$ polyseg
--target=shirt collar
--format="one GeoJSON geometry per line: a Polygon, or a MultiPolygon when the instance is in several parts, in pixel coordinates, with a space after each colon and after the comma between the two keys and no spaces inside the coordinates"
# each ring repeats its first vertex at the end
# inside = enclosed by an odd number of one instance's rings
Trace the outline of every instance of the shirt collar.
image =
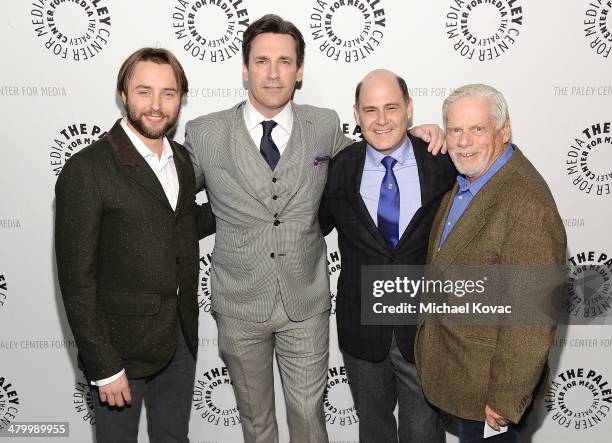
{"type": "MultiPolygon", "coordinates": [[[[144,159],[145,158],[155,155],[144,143],[130,127],[128,126],[126,117],[121,119],[120,124],[123,129],[136,149],[144,159]]],[[[167,160],[173,157],[173,152],[167,137],[164,136],[163,141],[163,148],[161,153],[160,160],[167,160]]]]}
{"type": "Polygon", "coordinates": [[[459,192],[464,192],[469,191],[474,197],[486,183],[504,166],[513,154],[513,147],[509,143],[503,153],[483,175],[470,183],[465,176],[461,175],[456,176],[459,186],[459,192]]]}
{"type": "MultiPolygon", "coordinates": [[[[389,155],[398,161],[399,165],[404,165],[405,162],[416,162],[413,147],[409,137],[406,137],[405,142],[397,149],[389,155]]],[[[387,156],[376,150],[368,142],[366,150],[366,164],[371,167],[377,167],[381,166],[382,159],[387,156]]]]}
{"type": "Polygon", "coordinates": [[[250,98],[247,98],[244,109],[244,118],[246,127],[249,132],[251,131],[264,120],[274,120],[277,124],[280,127],[289,134],[291,134],[293,122],[293,112],[292,103],[290,100],[279,113],[272,118],[266,118],[254,107],[250,101],[250,98]]]}

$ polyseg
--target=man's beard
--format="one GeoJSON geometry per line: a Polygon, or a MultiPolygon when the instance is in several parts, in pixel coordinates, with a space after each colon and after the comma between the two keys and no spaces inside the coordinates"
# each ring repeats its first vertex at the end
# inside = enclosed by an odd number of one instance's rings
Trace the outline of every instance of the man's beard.
{"type": "Polygon", "coordinates": [[[139,116],[134,113],[128,103],[126,104],[127,114],[127,119],[135,130],[143,136],[149,139],[161,139],[174,127],[178,119],[178,111],[175,116],[171,116],[164,114],[160,111],[151,111],[139,116]],[[166,124],[159,129],[155,130],[146,126],[142,117],[145,115],[159,117],[168,117],[166,124]]]}

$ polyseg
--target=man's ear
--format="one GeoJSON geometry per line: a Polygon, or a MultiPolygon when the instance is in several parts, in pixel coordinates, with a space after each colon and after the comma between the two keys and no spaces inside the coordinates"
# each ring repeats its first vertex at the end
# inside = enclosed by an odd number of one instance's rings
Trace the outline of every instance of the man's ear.
{"type": "Polygon", "coordinates": [[[361,126],[358,109],[358,104],[354,104],[353,107],[354,118],[357,125],[361,126]]]}
{"type": "Polygon", "coordinates": [[[503,141],[504,145],[508,143],[510,141],[511,135],[511,130],[509,120],[508,118],[504,123],[501,130],[502,132],[503,141]]]}
{"type": "Polygon", "coordinates": [[[303,78],[304,65],[302,62],[302,65],[297,69],[297,73],[296,80],[298,82],[302,82],[303,78]]]}
{"type": "Polygon", "coordinates": [[[412,120],[413,112],[413,101],[411,97],[410,97],[407,102],[407,118],[409,122],[412,120]]]}

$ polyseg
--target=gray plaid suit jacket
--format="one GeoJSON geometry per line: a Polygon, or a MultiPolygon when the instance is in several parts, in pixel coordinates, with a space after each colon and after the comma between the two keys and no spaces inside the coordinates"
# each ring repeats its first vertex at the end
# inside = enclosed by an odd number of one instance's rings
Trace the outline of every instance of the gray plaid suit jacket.
{"type": "Polygon", "coordinates": [[[198,191],[205,187],[216,218],[216,235],[211,268],[212,309],[220,314],[249,321],[262,322],[269,318],[279,293],[290,320],[301,321],[323,312],[330,307],[329,281],[326,260],[326,246],[318,222],[318,210],[327,175],[328,159],[352,142],[343,135],[337,114],[331,110],[292,103],[294,118],[292,135],[274,172],[269,168],[247,130],[244,122],[242,102],[230,109],[205,115],[187,123],[185,145],[193,161],[198,191]]]}

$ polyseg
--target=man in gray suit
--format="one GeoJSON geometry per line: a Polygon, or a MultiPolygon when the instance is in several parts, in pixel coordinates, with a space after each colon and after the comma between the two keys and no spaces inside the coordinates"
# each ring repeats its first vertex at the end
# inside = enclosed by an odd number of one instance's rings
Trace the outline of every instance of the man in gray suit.
{"type": "MultiPolygon", "coordinates": [[[[203,116],[187,123],[185,143],[194,164],[198,190],[205,186],[217,221],[211,273],[212,307],[217,321],[220,353],[229,370],[241,417],[245,442],[278,442],[274,405],[272,358],[275,350],[284,390],[290,438],[293,443],[327,441],[322,401],[328,366],[329,282],[326,261],[326,247],[319,225],[317,216],[330,158],[353,141],[343,135],[337,114],[332,110],[294,104],[291,99],[297,82],[302,82],[305,43],[301,33],[294,25],[275,15],[266,15],[250,25],[243,35],[243,77],[249,88],[248,100],[229,109],[203,116]]],[[[437,128],[417,129],[417,137],[429,131],[436,146],[438,135],[437,128]]]]}

